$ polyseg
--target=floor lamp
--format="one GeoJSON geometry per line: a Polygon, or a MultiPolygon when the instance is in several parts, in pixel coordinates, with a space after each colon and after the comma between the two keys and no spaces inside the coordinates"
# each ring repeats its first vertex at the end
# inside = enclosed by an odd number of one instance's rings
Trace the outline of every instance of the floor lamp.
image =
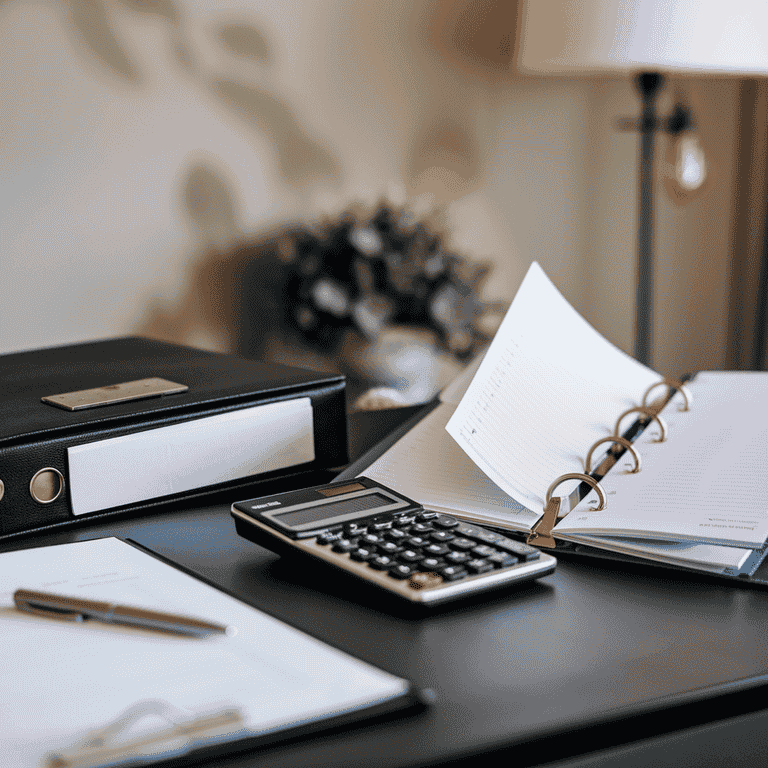
{"type": "MultiPolygon", "coordinates": [[[[666,77],[674,77],[675,73],[745,76],[768,76],[768,3],[761,0],[572,0],[523,0],[519,28],[518,65],[522,72],[550,75],[624,74],[634,76],[641,102],[640,120],[622,123],[624,128],[635,127],[640,133],[635,355],[642,363],[651,363],[654,256],[653,249],[653,161],[655,136],[660,130],[681,134],[691,131],[696,117],[679,104],[669,116],[658,117],[654,104],[666,77]]],[[[693,140],[679,143],[685,152],[676,165],[681,185],[700,183],[706,170],[705,160],[693,140]]]]}

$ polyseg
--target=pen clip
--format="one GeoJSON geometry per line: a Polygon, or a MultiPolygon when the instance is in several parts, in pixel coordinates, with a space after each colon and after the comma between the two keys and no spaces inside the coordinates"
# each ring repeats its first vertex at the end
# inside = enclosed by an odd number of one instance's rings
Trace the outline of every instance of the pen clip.
{"type": "Polygon", "coordinates": [[[108,602],[52,594],[19,588],[14,594],[14,602],[20,611],[50,618],[61,619],[73,622],[83,622],[93,620],[109,624],[117,624],[154,631],[166,632],[201,638],[213,634],[234,634],[234,628],[191,617],[164,613],[141,608],[135,608],[108,602]]]}
{"type": "Polygon", "coordinates": [[[81,622],[87,618],[83,613],[76,610],[69,610],[51,606],[39,601],[37,593],[27,590],[19,590],[15,592],[13,598],[17,609],[26,613],[51,618],[76,622],[81,622]]]}

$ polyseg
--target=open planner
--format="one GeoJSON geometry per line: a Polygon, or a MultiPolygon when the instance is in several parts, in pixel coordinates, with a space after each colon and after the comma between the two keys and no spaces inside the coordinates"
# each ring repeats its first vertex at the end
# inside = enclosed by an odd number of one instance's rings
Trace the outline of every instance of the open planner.
{"type": "Polygon", "coordinates": [[[144,551],[114,537],[0,554],[0,640],[4,658],[0,670],[0,764],[19,768],[89,768],[143,764],[196,752],[257,746],[268,741],[401,708],[412,702],[410,683],[320,641],[232,597],[144,551]],[[74,621],[25,613],[14,607],[13,593],[21,587],[83,599],[106,601],[203,619],[228,627],[226,634],[197,638],[95,621],[74,621]]]}
{"type": "Polygon", "coordinates": [[[390,486],[430,507],[473,521],[518,532],[532,544],[562,550],[634,558],[741,579],[751,579],[765,556],[768,530],[768,372],[700,372],[685,383],[665,379],[613,346],[576,312],[534,262],[485,356],[446,389],[433,409],[377,458],[368,457],[353,470],[390,486]]]}

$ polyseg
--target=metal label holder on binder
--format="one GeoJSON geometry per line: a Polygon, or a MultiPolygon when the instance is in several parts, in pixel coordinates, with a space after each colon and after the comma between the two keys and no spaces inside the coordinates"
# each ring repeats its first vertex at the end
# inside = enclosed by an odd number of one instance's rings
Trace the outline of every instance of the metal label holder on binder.
{"type": "Polygon", "coordinates": [[[583,491],[584,484],[597,493],[598,505],[595,512],[607,508],[607,495],[599,482],[616,463],[625,452],[629,452],[634,461],[633,473],[640,472],[641,459],[628,436],[637,437],[652,421],[658,425],[660,433],[656,442],[663,442],[667,439],[668,429],[666,423],[659,414],[676,392],[680,392],[684,400],[681,412],[690,410],[691,395],[680,380],[666,378],[650,386],[643,395],[642,404],[624,411],[617,419],[613,435],[598,440],[590,447],[585,460],[585,473],[576,472],[563,474],[552,483],[546,493],[543,515],[533,526],[526,540],[529,545],[546,548],[555,548],[557,543],[551,532],[559,519],[568,513],[562,510],[562,497],[551,495],[561,483],[570,480],[581,480],[580,484],[569,497],[571,509],[587,495],[583,491]],[[595,450],[600,444],[614,443],[598,467],[592,472],[592,458],[595,450]],[[651,392],[659,386],[666,386],[667,392],[666,397],[654,404],[647,403],[651,392]],[[623,436],[620,432],[621,424],[625,417],[636,412],[640,416],[623,436]]]}

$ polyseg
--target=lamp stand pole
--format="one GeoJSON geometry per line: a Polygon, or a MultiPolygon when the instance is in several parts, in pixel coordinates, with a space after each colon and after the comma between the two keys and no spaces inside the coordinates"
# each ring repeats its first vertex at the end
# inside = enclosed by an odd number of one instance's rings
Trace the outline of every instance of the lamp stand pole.
{"type": "Polygon", "coordinates": [[[651,349],[651,330],[653,287],[653,162],[654,136],[657,126],[655,101],[664,79],[660,73],[642,73],[637,75],[635,83],[642,100],[642,114],[640,122],[641,143],[639,177],[639,208],[638,253],[636,301],[635,358],[645,365],[650,365],[651,349]]]}

